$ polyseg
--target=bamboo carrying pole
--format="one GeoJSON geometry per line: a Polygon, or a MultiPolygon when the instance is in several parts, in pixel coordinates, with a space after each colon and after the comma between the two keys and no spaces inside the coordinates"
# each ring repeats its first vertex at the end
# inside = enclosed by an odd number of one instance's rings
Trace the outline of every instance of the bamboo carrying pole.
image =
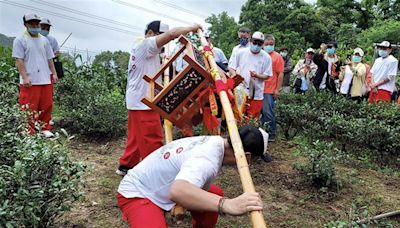
{"type": "MultiPolygon", "coordinates": [[[[236,123],[236,120],[233,113],[229,99],[227,95],[226,91],[220,91],[219,94],[226,120],[230,137],[232,144],[241,181],[244,192],[255,192],[255,188],[251,177],[248,165],[245,154],[240,137],[236,123]]],[[[262,211],[254,211],[250,213],[253,227],[256,228],[266,228],[267,226],[264,220],[262,211]]],[[[205,53],[205,57],[206,57],[210,66],[211,75],[213,76],[214,81],[221,80],[221,78],[218,72],[218,68],[214,58],[211,53],[205,53]]],[[[201,29],[200,28],[197,32],[200,39],[203,47],[208,46],[208,44],[205,38],[201,29]]]]}

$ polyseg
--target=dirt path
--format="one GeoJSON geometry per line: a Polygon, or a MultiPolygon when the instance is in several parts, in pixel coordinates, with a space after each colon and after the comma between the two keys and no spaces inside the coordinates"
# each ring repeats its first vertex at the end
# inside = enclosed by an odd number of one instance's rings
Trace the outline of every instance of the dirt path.
{"type": "MultiPolygon", "coordinates": [[[[340,166],[338,170],[345,182],[344,186],[339,192],[322,192],[303,181],[299,175],[292,168],[292,164],[297,158],[292,155],[294,146],[290,142],[280,141],[270,145],[270,150],[273,155],[274,161],[268,164],[258,160],[253,161],[251,167],[252,177],[257,189],[262,196],[265,204],[264,215],[270,227],[321,227],[329,221],[348,218],[347,214],[351,208],[353,203],[358,206],[370,206],[369,211],[371,215],[400,209],[400,177],[388,176],[376,171],[354,167],[340,166]]],[[[59,219],[59,224],[63,227],[129,227],[121,219],[116,203],[115,196],[117,187],[121,178],[113,174],[118,164],[118,159],[123,149],[124,139],[105,144],[89,142],[75,141],[70,147],[74,158],[87,164],[89,168],[86,178],[85,191],[86,195],[85,199],[75,204],[72,210],[59,219]]],[[[221,174],[215,184],[222,186],[227,197],[234,197],[241,193],[241,187],[238,174],[235,167],[224,167],[221,174]]],[[[226,216],[219,220],[218,227],[250,227],[250,221],[247,216],[239,217],[226,216]]],[[[190,216],[186,215],[182,226],[176,226],[169,217],[168,221],[171,227],[190,227],[190,216]]],[[[400,222],[394,223],[395,227],[400,227],[400,222]]]]}

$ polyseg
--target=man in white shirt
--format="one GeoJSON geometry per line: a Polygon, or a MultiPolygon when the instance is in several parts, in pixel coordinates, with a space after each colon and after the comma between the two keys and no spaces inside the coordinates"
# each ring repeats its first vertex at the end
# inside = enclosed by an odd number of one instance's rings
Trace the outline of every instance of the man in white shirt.
{"type": "Polygon", "coordinates": [[[58,57],[60,53],[60,51],[59,53],[60,48],[57,41],[54,37],[49,34],[50,30],[50,28],[52,25],[49,19],[47,18],[42,17],[40,23],[41,30],[40,34],[46,37],[48,40],[52,48],[55,57],[58,57]]]}
{"type": "Polygon", "coordinates": [[[226,71],[228,71],[228,61],[224,53],[220,48],[216,47],[212,44],[212,40],[209,33],[204,35],[209,45],[212,49],[212,53],[213,51],[215,61],[220,68],[226,71]]]}
{"type": "Polygon", "coordinates": [[[239,50],[235,55],[235,57],[229,66],[231,75],[240,74],[245,80],[240,84],[238,89],[246,91],[247,97],[247,102],[246,109],[242,112],[252,118],[258,119],[262,109],[264,93],[264,80],[268,77],[272,76],[272,61],[270,56],[262,49],[264,42],[264,35],[260,32],[255,32],[252,36],[250,47],[239,50]]]}
{"type": "Polygon", "coordinates": [[[116,173],[122,176],[126,174],[127,170],[131,169],[152,152],[163,145],[163,133],[159,114],[153,111],[140,100],[147,95],[149,91],[148,83],[143,78],[144,75],[154,76],[161,67],[160,56],[161,48],[170,41],[182,35],[192,32],[195,32],[202,27],[197,24],[187,27],[179,27],[169,30],[169,26],[158,21],[153,21],[147,25],[145,32],[145,39],[137,42],[133,45],[129,61],[127,82],[126,101],[128,112],[128,133],[126,147],[123,154],[119,160],[119,166],[116,173]]]}
{"type": "Polygon", "coordinates": [[[250,41],[249,43],[251,36],[251,31],[249,28],[245,27],[241,27],[238,32],[238,36],[240,40],[238,45],[233,48],[228,64],[229,66],[235,57],[237,51],[241,49],[250,47],[250,41]]]}
{"type": "Polygon", "coordinates": [[[55,82],[58,80],[52,59],[54,58],[54,54],[48,40],[40,34],[40,29],[39,25],[40,19],[36,14],[26,14],[23,18],[24,26],[27,28],[23,35],[18,36],[14,41],[12,55],[16,60],[16,65],[20,74],[20,91],[19,102],[23,110],[28,108],[37,114],[32,115],[29,120],[30,126],[29,130],[31,134],[35,134],[35,124],[38,123],[42,125],[42,134],[46,137],[51,137],[55,136],[51,132],[51,127],[49,123],[53,105],[53,88],[52,81],[55,82]]]}
{"type": "Polygon", "coordinates": [[[384,41],[377,46],[380,57],[376,59],[371,69],[372,81],[370,86],[371,90],[369,98],[369,103],[374,103],[382,101],[385,102],[391,102],[391,95],[395,89],[396,78],[397,74],[398,66],[398,60],[391,55],[392,49],[390,42],[384,41]]]}
{"type": "MultiPolygon", "coordinates": [[[[177,203],[191,211],[192,215],[192,224],[194,228],[207,227],[214,227],[218,219],[218,214],[241,215],[254,210],[262,210],[262,202],[258,193],[245,193],[233,199],[223,198],[223,190],[212,183],[221,169],[222,165],[235,165],[236,161],[230,140],[217,136],[200,136],[184,138],[174,141],[156,150],[128,172],[122,180],[119,186],[117,195],[118,205],[123,215],[123,219],[128,221],[130,227],[162,228],[167,226],[164,215],[164,211],[170,211],[177,203]]],[[[268,135],[264,130],[249,126],[244,126],[238,130],[245,150],[255,156],[265,157],[268,143],[268,135]]]]}

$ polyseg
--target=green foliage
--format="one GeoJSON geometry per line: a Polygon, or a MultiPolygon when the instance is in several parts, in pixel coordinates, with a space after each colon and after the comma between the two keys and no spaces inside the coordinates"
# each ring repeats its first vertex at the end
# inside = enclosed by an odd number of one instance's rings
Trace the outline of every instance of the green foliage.
{"type": "Polygon", "coordinates": [[[56,85],[55,98],[61,114],[68,124],[69,129],[86,136],[103,137],[112,137],[119,136],[125,133],[125,126],[127,117],[124,97],[126,81],[125,74],[118,69],[112,69],[99,65],[89,65],[83,64],[79,66],[72,64],[66,64],[65,71],[65,77],[56,85]]]}
{"type": "Polygon", "coordinates": [[[14,78],[18,75],[13,65],[7,65],[8,61],[4,61],[3,55],[0,70],[0,92],[0,142],[0,227],[52,227],[55,219],[70,208],[73,202],[79,199],[83,195],[80,191],[81,179],[85,168],[82,164],[73,162],[65,146],[68,140],[58,139],[54,141],[46,140],[37,135],[28,135],[27,130],[27,113],[21,113],[18,106],[18,88],[14,78]]]}
{"type": "Polygon", "coordinates": [[[282,94],[276,109],[278,122],[286,138],[290,139],[297,135],[301,134],[310,142],[317,140],[335,142],[337,146],[357,157],[365,157],[366,155],[381,164],[397,164],[400,159],[400,110],[396,105],[386,104],[371,105],[366,103],[357,103],[339,96],[332,95],[328,93],[318,93],[310,92],[305,95],[287,94],[282,94]]]}
{"type": "Polygon", "coordinates": [[[336,162],[341,159],[342,156],[340,151],[335,148],[332,143],[321,142],[317,140],[310,145],[307,143],[300,144],[300,148],[297,148],[296,155],[300,155],[306,158],[306,162],[297,162],[294,164],[294,168],[302,173],[304,173],[309,180],[313,182],[317,187],[332,187],[337,186],[338,183],[336,174],[335,165],[336,162]]]}
{"type": "Polygon", "coordinates": [[[233,17],[228,16],[227,12],[225,11],[218,15],[214,15],[214,14],[206,19],[206,22],[211,24],[213,26],[210,28],[211,36],[213,40],[213,45],[223,50],[226,55],[229,57],[233,48],[238,42],[237,34],[239,26],[235,21],[233,17]]]}
{"type": "Polygon", "coordinates": [[[304,38],[306,42],[312,44],[312,46],[317,47],[321,43],[329,38],[328,34],[328,30],[324,22],[323,18],[318,16],[310,5],[306,5],[301,7],[290,12],[290,13],[286,18],[284,22],[286,30],[294,31],[300,34],[300,36],[304,38]]]}
{"type": "Polygon", "coordinates": [[[122,71],[126,71],[128,68],[129,57],[130,55],[128,52],[118,51],[113,52],[109,51],[105,51],[95,56],[95,58],[93,62],[93,65],[100,65],[104,66],[108,68],[116,68],[121,70],[122,71]]]}

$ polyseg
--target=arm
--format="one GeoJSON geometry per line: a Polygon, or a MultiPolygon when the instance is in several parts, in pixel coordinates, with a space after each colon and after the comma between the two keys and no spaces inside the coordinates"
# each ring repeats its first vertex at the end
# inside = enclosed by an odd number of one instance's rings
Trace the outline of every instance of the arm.
{"type": "Polygon", "coordinates": [[[184,35],[190,32],[197,32],[197,30],[202,28],[201,25],[198,24],[194,24],[194,25],[187,27],[177,27],[170,30],[166,32],[156,36],[156,43],[158,48],[160,48],[172,40],[179,37],[180,35],[184,35]]]}
{"type": "MultiPolygon", "coordinates": [[[[172,184],[169,195],[169,198],[176,203],[190,210],[218,212],[219,203],[221,198],[221,196],[216,195],[203,190],[192,184],[186,181],[182,180],[177,180],[172,184]]],[[[240,196],[233,199],[226,199],[224,203],[222,208],[222,212],[232,215],[241,215],[247,212],[258,210],[263,210],[262,202],[258,193],[245,193],[240,196]]]]}
{"type": "Polygon", "coordinates": [[[304,60],[299,60],[295,66],[293,71],[296,76],[302,76],[300,74],[300,70],[302,70],[302,68],[300,68],[301,64],[301,62],[304,60]]]}
{"type": "Polygon", "coordinates": [[[235,76],[236,74],[236,70],[232,69],[234,68],[229,67],[229,73],[231,77],[235,76]]]}
{"type": "Polygon", "coordinates": [[[19,58],[16,58],[16,65],[19,72],[21,76],[23,81],[23,85],[26,87],[27,87],[31,86],[31,82],[28,75],[25,67],[24,60],[19,58]]]}
{"type": "Polygon", "coordinates": [[[49,59],[48,61],[49,67],[53,76],[53,81],[55,84],[58,80],[58,77],[56,72],[54,64],[52,59],[49,59]]]}
{"type": "Polygon", "coordinates": [[[283,72],[280,72],[278,76],[277,85],[276,90],[274,95],[277,97],[279,96],[279,90],[281,89],[283,81],[283,72]]]}
{"type": "Polygon", "coordinates": [[[322,65],[323,60],[324,58],[324,54],[320,52],[319,54],[315,54],[313,57],[313,62],[318,66],[322,65]]]}

